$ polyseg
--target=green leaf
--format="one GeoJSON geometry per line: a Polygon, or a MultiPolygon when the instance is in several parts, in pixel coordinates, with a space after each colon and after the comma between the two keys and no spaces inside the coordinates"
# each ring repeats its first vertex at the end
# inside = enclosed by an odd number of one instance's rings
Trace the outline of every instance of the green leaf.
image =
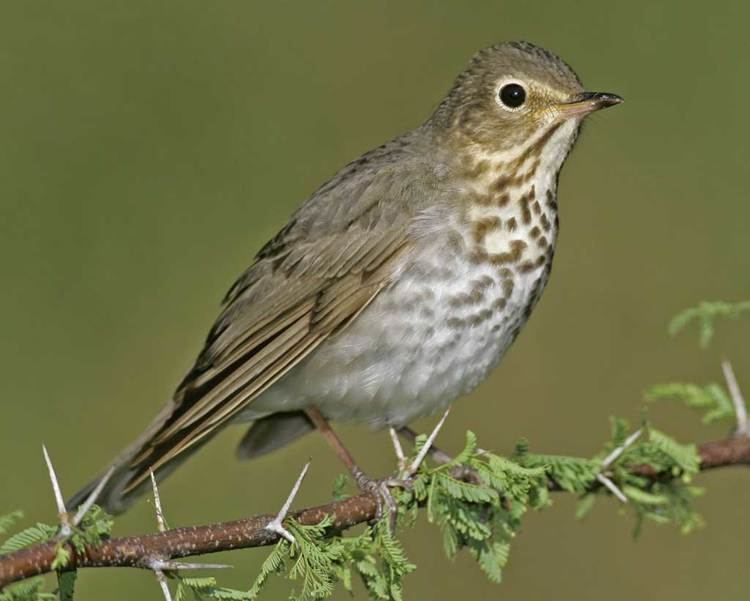
{"type": "Polygon", "coordinates": [[[86,547],[96,547],[103,539],[108,538],[111,534],[114,522],[112,517],[99,506],[93,505],[85,515],[70,541],[78,551],[82,551],[86,547]]]}
{"type": "Polygon", "coordinates": [[[337,501],[345,499],[349,496],[346,491],[348,486],[348,482],[349,480],[347,475],[342,473],[337,476],[335,480],[333,485],[332,496],[335,501],[337,501]]]}
{"type": "Polygon", "coordinates": [[[729,395],[721,385],[712,383],[702,387],[693,384],[672,382],[653,386],[646,391],[646,399],[650,401],[673,400],[684,403],[686,406],[700,410],[704,412],[703,423],[711,423],[722,420],[735,420],[735,413],[733,403],[729,395]]]}
{"type": "Polygon", "coordinates": [[[455,499],[466,501],[470,503],[495,503],[499,502],[499,496],[497,491],[486,486],[474,484],[457,480],[448,475],[441,473],[435,475],[437,483],[445,494],[449,495],[455,499]]]}
{"type": "Polygon", "coordinates": [[[599,468],[598,462],[588,459],[555,455],[533,454],[527,454],[523,460],[523,464],[528,467],[544,467],[549,477],[564,490],[577,493],[583,493],[588,490],[596,478],[599,468]]]}
{"type": "Polygon", "coordinates": [[[625,485],[622,490],[626,497],[635,502],[647,505],[664,505],[670,501],[666,496],[654,494],[633,486],[625,485]]]}
{"type": "Polygon", "coordinates": [[[51,593],[47,593],[42,590],[43,582],[42,578],[32,578],[6,587],[0,593],[0,601],[56,601],[57,596],[51,593]]]}
{"type": "Polygon", "coordinates": [[[288,544],[285,540],[280,540],[269,555],[264,561],[261,567],[261,570],[250,589],[249,594],[251,599],[256,599],[270,576],[279,572],[284,568],[288,544]]]}
{"type": "Polygon", "coordinates": [[[55,548],[55,557],[51,565],[53,570],[59,570],[67,566],[70,558],[70,553],[66,548],[64,542],[59,542],[55,548]]]}
{"type": "Polygon", "coordinates": [[[715,322],[721,318],[728,318],[733,319],[750,310],[750,301],[745,301],[733,303],[721,301],[713,301],[709,302],[702,302],[698,305],[684,310],[677,314],[670,322],[668,328],[670,335],[674,336],[692,322],[698,322],[700,346],[706,348],[709,344],[715,332],[715,322]]]}
{"type": "Polygon", "coordinates": [[[4,535],[8,533],[13,526],[20,520],[23,518],[23,512],[19,510],[0,516],[0,535],[4,535]]]}
{"type": "Polygon", "coordinates": [[[210,599],[245,601],[249,601],[253,598],[249,592],[217,586],[215,578],[211,577],[180,577],[174,597],[174,601],[185,601],[187,593],[191,592],[194,597],[199,600],[210,599]]]}
{"type": "Polygon", "coordinates": [[[469,462],[476,453],[478,444],[476,435],[471,431],[466,431],[466,440],[464,448],[454,459],[449,465],[451,466],[468,464],[469,462]]]}
{"type": "Polygon", "coordinates": [[[649,440],[652,444],[673,461],[686,477],[690,477],[698,472],[700,468],[700,459],[695,444],[683,444],[679,443],[672,438],[657,430],[651,428],[649,431],[649,440]]]}
{"type": "Polygon", "coordinates": [[[5,541],[0,547],[0,554],[12,552],[34,544],[50,540],[57,533],[57,528],[48,524],[38,523],[33,526],[27,528],[15,534],[5,541]]]}
{"type": "Polygon", "coordinates": [[[575,515],[576,519],[580,520],[589,514],[593,507],[597,498],[595,494],[591,493],[588,493],[579,498],[576,507],[576,511],[575,515]]]}
{"type": "Polygon", "coordinates": [[[502,570],[507,563],[509,557],[510,547],[510,543],[503,541],[494,541],[489,544],[481,546],[475,553],[475,556],[479,562],[480,568],[491,581],[499,584],[502,580],[502,570]]]}

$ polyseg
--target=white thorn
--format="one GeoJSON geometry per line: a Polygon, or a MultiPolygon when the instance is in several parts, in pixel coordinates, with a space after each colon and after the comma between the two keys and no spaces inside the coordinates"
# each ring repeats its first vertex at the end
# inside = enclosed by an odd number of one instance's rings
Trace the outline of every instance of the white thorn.
{"type": "Polygon", "coordinates": [[[158,488],[153,470],[150,470],[150,476],[152,485],[155,511],[159,532],[165,532],[167,528],[162,507],[158,488]]]}
{"type": "Polygon", "coordinates": [[[619,458],[622,453],[635,442],[642,433],[642,429],[638,429],[627,437],[623,444],[613,449],[607,457],[603,460],[601,465],[602,469],[606,468],[613,464],[617,458],[619,458]]]}
{"type": "Polygon", "coordinates": [[[397,459],[399,472],[402,472],[405,468],[406,459],[399,439],[396,430],[392,427],[390,427],[389,430],[390,437],[392,442],[397,459]]]}
{"type": "Polygon", "coordinates": [[[613,495],[617,498],[623,503],[627,503],[627,499],[622,491],[607,477],[600,473],[596,475],[597,480],[603,484],[607,488],[611,491],[613,495]]]}
{"type": "MultiPolygon", "coordinates": [[[[439,464],[444,464],[452,462],[454,458],[433,445],[430,449],[429,453],[434,461],[439,464]]],[[[413,443],[416,441],[417,435],[411,428],[405,426],[400,428],[397,430],[398,434],[413,443]]],[[[478,450],[477,453],[484,453],[487,451],[478,450]]]]}
{"type": "Polygon", "coordinates": [[[288,530],[283,527],[283,521],[286,517],[293,501],[297,494],[310,465],[310,461],[308,461],[303,468],[284,504],[278,513],[265,527],[266,530],[277,534],[293,544],[296,542],[294,536],[288,530]]]}
{"type": "Polygon", "coordinates": [[[52,487],[58,514],[61,525],[58,537],[63,539],[69,537],[72,533],[67,512],[58,479],[50,458],[49,454],[45,445],[43,445],[43,453],[52,487]]]}
{"type": "Polygon", "coordinates": [[[63,497],[56,474],[46,447],[47,446],[43,445],[43,451],[44,457],[48,470],[49,476],[53,490],[58,513],[63,514],[67,513],[63,497]]]}
{"type": "Polygon", "coordinates": [[[450,411],[450,407],[448,407],[441,418],[428,437],[424,445],[407,469],[405,474],[408,476],[413,476],[417,471],[433,444],[440,430],[448,417],[450,411]]]}
{"type": "Polygon", "coordinates": [[[172,597],[169,588],[166,576],[164,574],[160,569],[154,568],[153,570],[161,589],[163,594],[166,601],[172,601],[172,597]]]}
{"type": "Polygon", "coordinates": [[[153,559],[149,561],[149,566],[152,570],[165,571],[193,570],[198,569],[223,569],[230,568],[233,566],[226,564],[194,563],[179,562],[170,560],[153,559]]]}
{"type": "Polygon", "coordinates": [[[748,424],[748,419],[746,405],[738,384],[731,364],[728,360],[724,359],[721,364],[723,372],[727,385],[734,407],[737,425],[736,430],[736,435],[746,436],[750,436],[750,428],[748,424]]]}
{"type": "Polygon", "coordinates": [[[100,480],[96,486],[89,495],[79,507],[73,519],[73,525],[78,526],[90,508],[97,500],[102,491],[113,474],[115,470],[115,466],[111,466],[100,480]]]}

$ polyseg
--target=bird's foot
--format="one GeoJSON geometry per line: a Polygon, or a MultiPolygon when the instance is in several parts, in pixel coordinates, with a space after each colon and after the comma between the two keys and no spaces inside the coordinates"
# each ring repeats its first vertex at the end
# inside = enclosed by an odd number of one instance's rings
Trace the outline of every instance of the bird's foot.
{"type": "Polygon", "coordinates": [[[377,504],[377,512],[376,517],[378,520],[387,515],[389,531],[394,532],[398,510],[398,506],[390,489],[397,488],[408,490],[412,487],[409,480],[391,477],[380,479],[372,479],[359,470],[356,470],[352,475],[358,488],[363,492],[374,496],[377,504]]]}

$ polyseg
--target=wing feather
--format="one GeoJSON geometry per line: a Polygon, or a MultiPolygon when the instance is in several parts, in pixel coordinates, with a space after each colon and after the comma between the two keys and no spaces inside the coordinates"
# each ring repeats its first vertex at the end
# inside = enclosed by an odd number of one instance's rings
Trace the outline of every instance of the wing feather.
{"type": "Polygon", "coordinates": [[[238,280],[227,295],[224,306],[193,369],[185,378],[175,394],[172,411],[129,463],[129,480],[123,491],[128,494],[144,482],[150,471],[161,468],[223,427],[265,390],[276,382],[324,341],[344,328],[389,284],[402,266],[409,249],[410,213],[417,209],[407,203],[416,191],[390,190],[395,179],[391,168],[375,165],[369,178],[347,184],[347,168],[336,177],[344,178],[338,188],[324,187],[303,206],[284,229],[260,251],[254,263],[238,280]],[[336,203],[337,209],[327,221],[322,219],[325,212],[318,210],[323,202],[336,203]]]}

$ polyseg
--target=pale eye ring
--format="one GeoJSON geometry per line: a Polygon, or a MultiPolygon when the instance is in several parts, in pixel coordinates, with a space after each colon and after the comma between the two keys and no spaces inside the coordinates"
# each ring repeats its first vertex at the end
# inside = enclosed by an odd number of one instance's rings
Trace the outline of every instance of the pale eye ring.
{"type": "Polygon", "coordinates": [[[526,88],[520,82],[514,81],[503,82],[498,88],[497,93],[497,101],[505,110],[515,111],[520,109],[525,103],[527,95],[526,88]]]}

